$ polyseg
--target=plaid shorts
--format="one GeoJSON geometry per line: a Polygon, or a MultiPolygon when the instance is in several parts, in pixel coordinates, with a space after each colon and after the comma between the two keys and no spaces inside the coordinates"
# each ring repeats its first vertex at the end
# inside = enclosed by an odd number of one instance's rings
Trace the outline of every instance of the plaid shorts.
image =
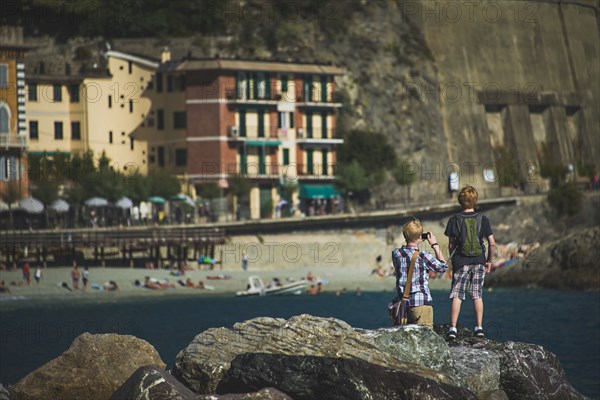
{"type": "Polygon", "coordinates": [[[449,297],[453,298],[457,297],[461,300],[465,300],[466,296],[467,288],[472,299],[478,299],[482,298],[482,291],[485,273],[485,265],[479,264],[474,265],[465,265],[453,271],[452,284],[452,289],[449,297]]]}

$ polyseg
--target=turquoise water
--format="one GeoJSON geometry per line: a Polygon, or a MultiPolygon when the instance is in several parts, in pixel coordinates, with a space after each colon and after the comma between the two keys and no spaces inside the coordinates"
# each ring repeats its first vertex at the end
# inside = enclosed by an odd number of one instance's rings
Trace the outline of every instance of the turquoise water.
{"type": "MultiPolygon", "coordinates": [[[[392,294],[388,293],[363,293],[361,297],[350,293],[337,297],[329,292],[319,296],[262,297],[258,298],[214,297],[196,297],[150,298],[99,303],[78,303],[71,301],[26,303],[22,299],[18,308],[6,301],[0,303],[0,383],[12,384],[33,370],[65,351],[75,337],[83,332],[132,334],[153,344],[167,364],[172,365],[177,353],[189,343],[196,334],[211,327],[226,326],[258,316],[289,317],[303,313],[343,319],[355,327],[378,328],[389,324],[385,307],[392,294]]],[[[484,327],[490,339],[530,342],[542,345],[558,356],[573,386],[588,397],[600,399],[600,293],[562,293],[545,290],[527,290],[498,289],[484,294],[485,310],[484,327]]],[[[447,292],[433,292],[436,323],[448,322],[450,306],[447,292]]],[[[459,323],[471,329],[473,324],[472,304],[468,301],[464,303],[459,323]]]]}

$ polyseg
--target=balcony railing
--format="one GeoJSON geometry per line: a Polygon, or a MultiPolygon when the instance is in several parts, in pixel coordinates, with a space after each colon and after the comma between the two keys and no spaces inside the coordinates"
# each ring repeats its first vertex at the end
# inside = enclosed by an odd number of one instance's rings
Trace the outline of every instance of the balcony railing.
{"type": "Polygon", "coordinates": [[[0,134],[0,147],[6,147],[4,148],[13,147],[25,148],[27,144],[26,136],[20,135],[0,134]]]}
{"type": "Polygon", "coordinates": [[[248,96],[238,93],[234,90],[229,90],[224,93],[227,100],[239,102],[278,102],[301,103],[304,105],[311,105],[338,104],[338,96],[335,92],[325,97],[327,97],[323,102],[320,94],[311,96],[309,102],[302,94],[286,93],[279,93],[273,92],[260,95],[252,93],[248,96]]]}

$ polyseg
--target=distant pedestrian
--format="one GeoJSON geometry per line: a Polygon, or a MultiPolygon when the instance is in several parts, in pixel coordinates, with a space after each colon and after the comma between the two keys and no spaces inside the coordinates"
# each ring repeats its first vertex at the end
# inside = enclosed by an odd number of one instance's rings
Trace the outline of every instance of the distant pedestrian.
{"type": "Polygon", "coordinates": [[[241,265],[243,270],[246,271],[247,271],[248,265],[248,257],[245,251],[244,250],[242,257],[242,265],[241,265]]]}
{"type": "Polygon", "coordinates": [[[76,264],[73,267],[72,271],[71,269],[71,275],[73,288],[74,290],[78,290],[79,288],[79,282],[81,275],[80,270],[79,272],[78,268],[76,264]]]}
{"type": "Polygon", "coordinates": [[[31,268],[28,262],[26,261],[25,260],[22,267],[23,283],[29,286],[31,281],[31,268]]]}
{"type": "Polygon", "coordinates": [[[85,266],[83,271],[82,276],[83,289],[84,291],[86,290],[88,286],[89,276],[89,271],[87,266],[85,266]]]}
{"type": "Polygon", "coordinates": [[[40,267],[37,267],[35,272],[34,277],[36,281],[36,284],[39,285],[40,281],[42,278],[42,271],[40,267]]]}

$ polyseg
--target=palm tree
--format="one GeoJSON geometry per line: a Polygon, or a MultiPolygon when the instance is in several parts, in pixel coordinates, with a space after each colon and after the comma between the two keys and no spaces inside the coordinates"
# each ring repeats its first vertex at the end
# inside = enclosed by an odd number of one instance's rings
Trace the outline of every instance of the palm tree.
{"type": "Polygon", "coordinates": [[[3,202],[7,203],[9,210],[10,226],[12,230],[14,227],[13,215],[12,204],[22,199],[22,194],[21,185],[20,181],[12,180],[8,182],[6,190],[0,192],[1,197],[3,202]]]}

